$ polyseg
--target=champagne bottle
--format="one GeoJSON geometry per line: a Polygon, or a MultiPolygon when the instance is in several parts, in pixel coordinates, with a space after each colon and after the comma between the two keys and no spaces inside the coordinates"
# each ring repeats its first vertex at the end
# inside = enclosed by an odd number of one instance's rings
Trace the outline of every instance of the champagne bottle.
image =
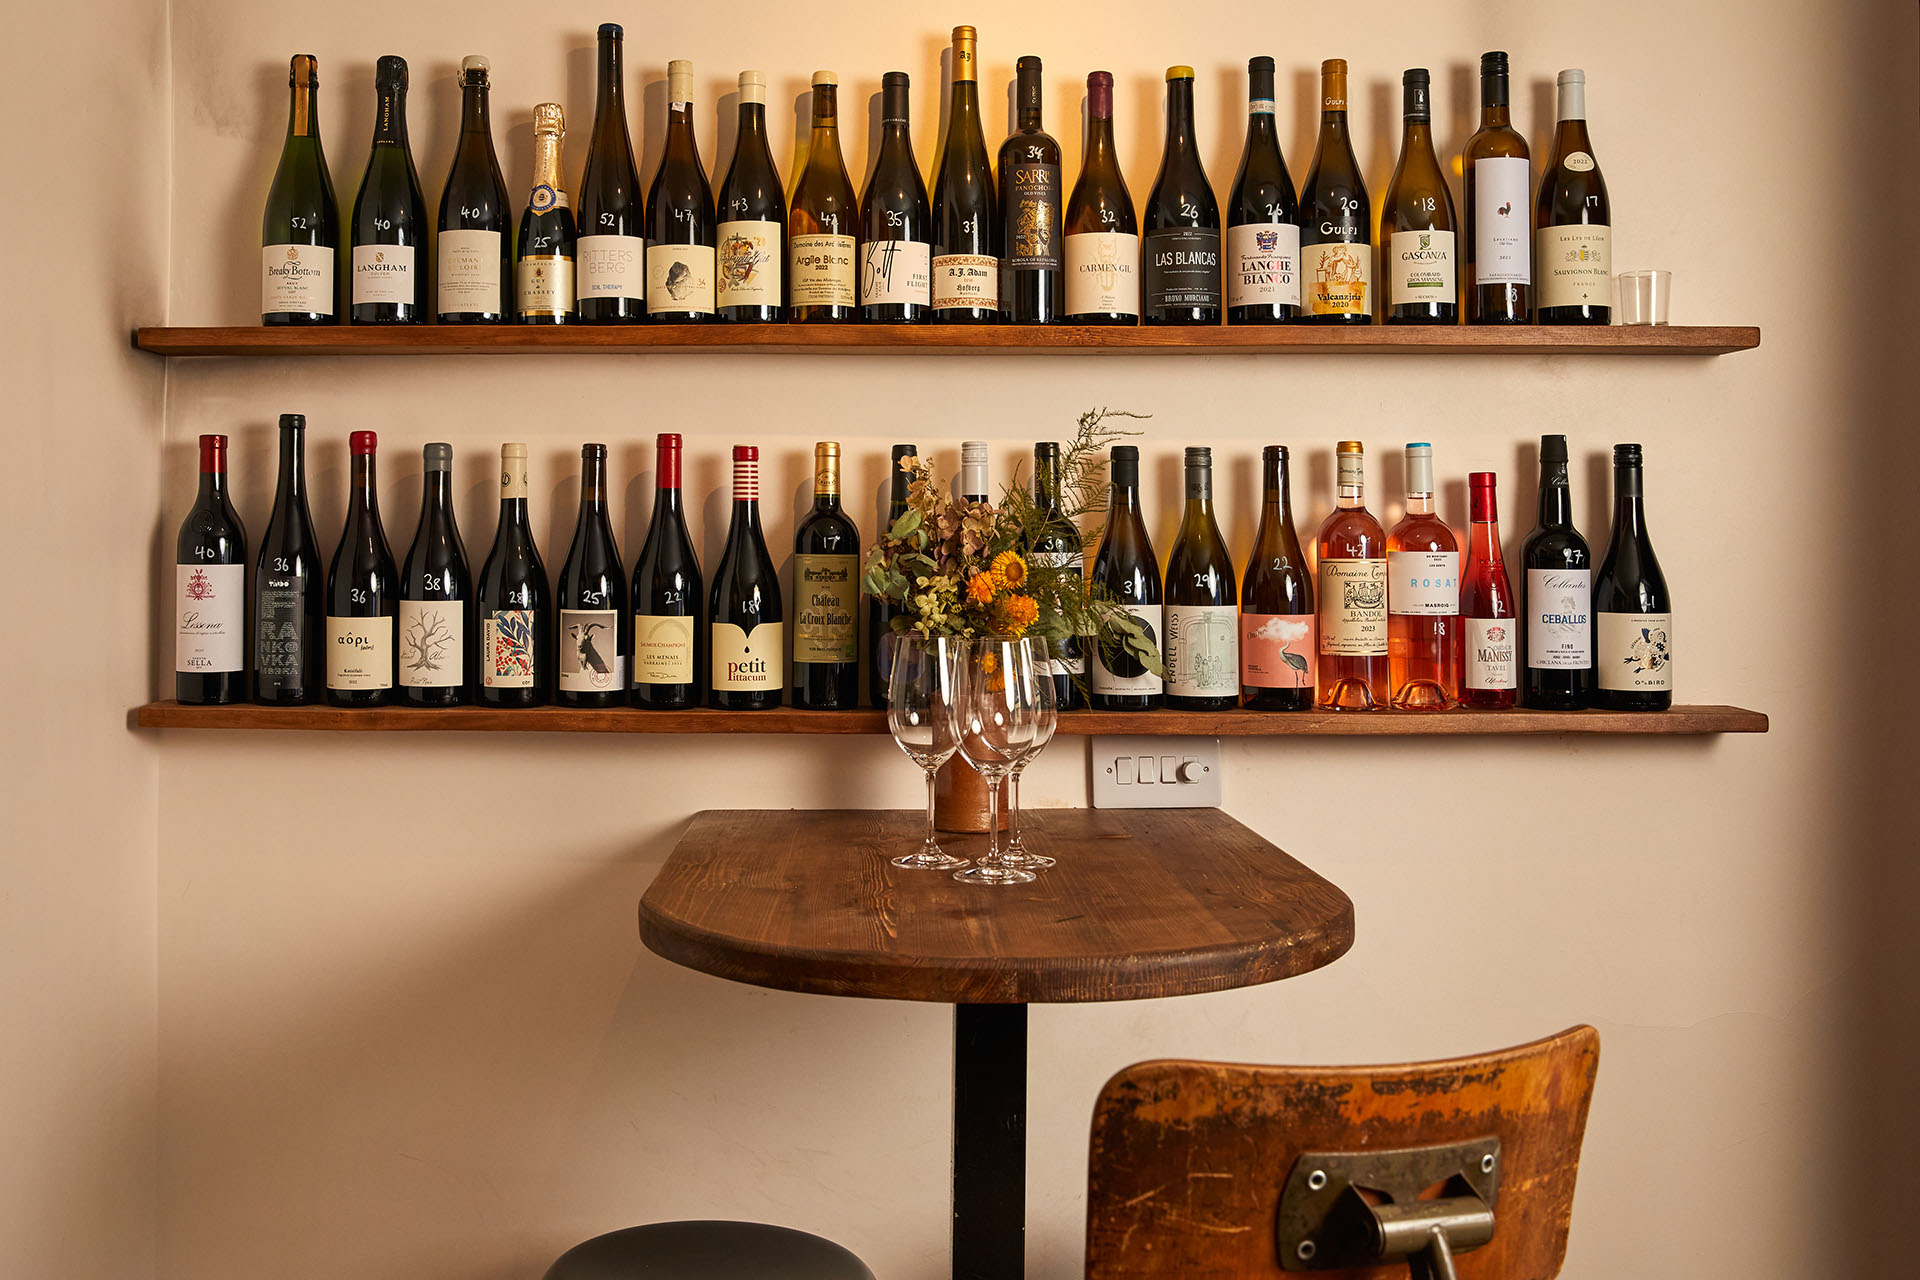
{"type": "MultiPolygon", "coordinates": [[[[1162,588],[1159,566],[1142,514],[1139,491],[1139,456],[1137,446],[1113,446],[1110,457],[1111,495],[1101,543],[1090,575],[1094,589],[1117,602],[1140,623],[1149,641],[1159,648],[1162,634],[1162,588]]],[[[1111,632],[1098,637],[1090,682],[1092,707],[1097,710],[1144,711],[1160,706],[1164,679],[1154,673],[1111,632]]]]}
{"type": "Polygon", "coordinates": [[[1584,71],[1569,68],[1558,73],[1558,120],[1552,150],[1542,177],[1535,209],[1535,258],[1539,276],[1537,313],[1540,324],[1607,325],[1611,317],[1611,213],[1604,177],[1593,156],[1587,129],[1584,71]]]}
{"type": "Polygon", "coordinates": [[[1384,707],[1392,700],[1388,658],[1388,576],[1385,533],[1364,503],[1364,452],[1360,441],[1341,441],[1336,450],[1338,504],[1319,530],[1316,551],[1319,651],[1316,675],[1318,707],[1331,710],[1368,711],[1384,707]]]}
{"type": "Polygon", "coordinates": [[[580,188],[576,275],[579,319],[586,323],[638,323],[645,317],[645,231],[644,206],[631,143],[624,100],[623,31],[619,24],[604,23],[597,30],[598,83],[596,109],[586,165],[580,188]]]}
{"type": "Polygon", "coordinates": [[[1249,60],[1248,126],[1243,152],[1227,205],[1226,259],[1223,270],[1229,324],[1270,324],[1290,321],[1299,315],[1301,298],[1299,271],[1300,211],[1294,186],[1281,152],[1274,120],[1274,59],[1260,55],[1249,60]]]}
{"type": "Polygon", "coordinates": [[[1457,537],[1436,513],[1431,444],[1410,442],[1405,448],[1406,512],[1387,536],[1389,667],[1395,708],[1420,712],[1449,709],[1458,699],[1461,652],[1459,554],[1457,537]]]}
{"type": "Polygon", "coordinates": [[[507,442],[501,449],[500,517],[495,538],[475,588],[476,632],[473,664],[478,680],[474,695],[477,705],[497,708],[542,706],[546,701],[551,663],[550,598],[548,580],[529,525],[527,445],[507,442]]]}
{"type": "Polygon", "coordinates": [[[350,434],[350,488],[345,526],[328,574],[326,632],[328,702],[340,707],[372,707],[387,704],[395,683],[395,643],[398,585],[394,562],[379,516],[375,466],[376,434],[360,430],[350,434]]]}
{"type": "MultiPolygon", "coordinates": [[[[1057,575],[1061,586],[1076,582],[1085,574],[1083,546],[1080,532],[1061,510],[1061,447],[1058,442],[1037,442],[1034,452],[1034,496],[1042,518],[1041,531],[1027,552],[1030,567],[1039,580],[1030,593],[1036,595],[1047,589],[1047,577],[1057,575]]],[[[1074,710],[1084,705],[1085,659],[1080,637],[1069,636],[1049,642],[1048,670],[1055,686],[1056,703],[1059,710],[1074,710]]]]}
{"type": "Polygon", "coordinates": [[[427,224],[424,202],[409,143],[406,119],[408,69],[404,58],[386,54],[378,59],[376,72],[377,114],[370,155],[351,218],[352,263],[350,317],[354,324],[428,323],[429,315],[425,244],[427,224]]]}
{"type": "Polygon", "coordinates": [[[397,618],[399,631],[398,700],[405,705],[428,707],[460,706],[468,701],[467,647],[474,599],[470,570],[453,509],[451,444],[430,442],[423,450],[423,499],[417,531],[402,565],[397,618]]]}
{"type": "Polygon", "coordinates": [[[305,417],[297,413],[279,416],[280,451],[278,484],[256,567],[253,628],[253,698],[263,705],[304,705],[320,700],[324,686],[323,639],[325,632],[322,563],[307,500],[304,457],[305,417]]]}
{"type": "MultiPolygon", "coordinates": [[[[884,637],[892,633],[892,620],[906,611],[902,606],[879,595],[872,595],[868,600],[869,670],[869,699],[873,706],[884,709],[888,704],[890,674],[884,637]]],[[[917,448],[911,444],[895,444],[892,448],[888,506],[885,528],[890,529],[909,510],[909,491],[913,477],[911,472],[902,469],[903,458],[917,461],[917,448]]]]}
{"type": "Polygon", "coordinates": [[[1059,323],[1064,308],[1064,263],[1062,252],[1061,152],[1058,143],[1042,128],[1042,65],[1039,57],[1023,56],[1016,62],[1016,126],[999,151],[999,204],[1001,213],[1000,312],[1004,323],[1059,323]]]}
{"type": "Polygon", "coordinates": [[[738,122],[735,151],[717,195],[717,315],[723,321],[739,323],[775,323],[786,318],[783,282],[786,253],[786,218],[784,190],[772,157],[765,120],[765,78],[762,72],[748,69],[738,75],[738,122]]]}
{"type": "Polygon", "coordinates": [[[1662,711],[1672,706],[1672,655],[1673,608],[1667,585],[1645,527],[1641,445],[1617,444],[1614,448],[1615,505],[1609,549],[1592,586],[1593,649],[1598,677],[1594,705],[1617,711],[1662,711]]]}
{"type": "Polygon", "coordinates": [[[707,639],[701,617],[705,601],[700,565],[685,524],[681,487],[682,441],[679,433],[658,434],[655,501],[648,533],[635,566],[631,592],[633,664],[632,705],[647,709],[691,709],[701,704],[700,678],[707,639]]]}
{"type": "Polygon", "coordinates": [[[1383,200],[1379,252],[1386,265],[1387,303],[1384,322],[1402,324],[1456,324],[1458,315],[1454,204],[1434,151],[1431,132],[1430,73],[1424,68],[1413,68],[1403,74],[1403,131],[1400,156],[1383,200]]]}
{"type": "Polygon", "coordinates": [[[1302,322],[1318,324],[1372,324],[1374,264],[1371,242],[1371,207],[1349,134],[1346,60],[1330,59],[1322,63],[1321,118],[1316,148],[1301,195],[1303,307],[1302,322]]]}
{"type": "Polygon", "coordinates": [[[1241,682],[1247,708],[1262,711],[1297,711],[1310,709],[1314,704],[1317,643],[1311,576],[1292,520],[1287,446],[1269,445],[1262,449],[1262,508],[1253,548],[1242,582],[1240,626],[1241,682]]]}
{"type": "Polygon", "coordinates": [[[1211,450],[1205,446],[1185,449],[1185,505],[1181,527],[1168,557],[1165,587],[1165,706],[1185,710],[1227,710],[1238,706],[1240,694],[1236,576],[1213,512],[1211,450]]]}
{"type": "Polygon", "coordinates": [[[716,319],[716,228],[714,199],[698,151],[693,122],[691,61],[673,60],[668,65],[668,121],[662,157],[646,198],[647,252],[646,302],[649,321],[661,323],[705,323],[716,319]]]}
{"type": "Polygon", "coordinates": [[[814,497],[812,509],[799,524],[794,545],[793,706],[819,710],[852,710],[858,706],[859,673],[858,618],[860,586],[859,539],[857,527],[842,511],[840,495],[840,446],[834,442],[818,442],[814,451],[814,497]]]}
{"type": "Polygon", "coordinates": [[[932,204],[932,301],[934,323],[993,323],[998,319],[998,214],[992,169],[985,142],[978,98],[976,32],[972,26],[958,26],[952,32],[952,84],[947,135],[936,162],[932,204]]]}
{"type": "Polygon", "coordinates": [[[842,155],[838,132],[837,77],[831,71],[817,71],[812,78],[812,119],[808,159],[795,186],[788,221],[790,320],[794,322],[852,322],[858,318],[856,263],[858,207],[842,155]]]}
{"type": "Polygon", "coordinates": [[[752,711],[779,708],[784,686],[784,616],[778,578],[763,539],[758,504],[758,448],[736,445],[733,449],[733,505],[726,543],[716,570],[709,603],[711,668],[708,705],[721,710],[752,711]]]}
{"type": "Polygon", "coordinates": [[[1464,657],[1460,701],[1463,706],[1478,709],[1502,709],[1514,707],[1518,699],[1517,655],[1518,643],[1515,600],[1502,557],[1496,500],[1496,478],[1491,472],[1474,472],[1469,475],[1471,529],[1467,565],[1462,581],[1461,600],[1464,657]]]}
{"type": "Polygon", "coordinates": [[[931,314],[931,218],[929,198],[913,154],[909,130],[909,76],[903,72],[888,72],[883,76],[881,137],[875,169],[860,203],[859,290],[861,320],[873,323],[924,323],[931,314]]]}
{"type": "Polygon", "coordinates": [[[1525,572],[1525,642],[1524,703],[1531,708],[1571,710],[1587,706],[1592,697],[1593,665],[1591,606],[1591,560],[1588,545],[1573,524],[1566,436],[1555,434],[1541,437],[1538,520],[1523,544],[1522,561],[1525,572]]]}
{"type": "Polygon", "coordinates": [[[534,173],[531,193],[520,223],[518,238],[520,256],[516,268],[516,307],[521,324],[564,324],[576,319],[576,228],[563,182],[561,155],[565,116],[559,103],[539,103],[534,112],[534,173]]]}
{"type": "Polygon", "coordinates": [[[335,255],[339,244],[338,210],[322,147],[317,111],[317,59],[311,54],[294,55],[290,69],[291,102],[287,134],[263,214],[262,245],[262,323],[268,325],[318,325],[338,323],[335,255]]]}
{"type": "Polygon", "coordinates": [[[221,435],[200,435],[199,488],[195,503],[183,521],[177,539],[175,607],[176,627],[176,700],[183,704],[202,705],[237,703],[245,700],[245,590],[246,534],[229,498],[226,477],[227,436],[221,435]]]}
{"type": "Polygon", "coordinates": [[[1467,323],[1472,324],[1524,324],[1531,321],[1532,202],[1530,198],[1530,154],[1524,136],[1511,126],[1508,55],[1497,51],[1481,55],[1481,116],[1478,128],[1463,150],[1463,185],[1466,209],[1465,245],[1467,323]]]}
{"type": "Polygon", "coordinates": [[[463,60],[461,122],[456,150],[439,206],[436,267],[437,313],[440,324],[507,323],[512,319],[512,302],[508,289],[513,248],[507,191],[491,138],[487,58],[471,54],[463,60]]]}
{"type": "Polygon", "coordinates": [[[1113,133],[1111,73],[1096,70],[1087,77],[1087,125],[1082,166],[1067,205],[1064,217],[1066,276],[1065,305],[1067,323],[1082,325],[1138,325],[1140,316],[1138,226],[1134,206],[1120,169],[1113,133]]]}
{"type": "Polygon", "coordinates": [[[625,702],[628,604],[628,583],[611,527],[607,508],[606,445],[592,442],[582,447],[581,499],[574,537],[557,584],[556,627],[557,678],[555,697],[556,705],[584,708],[610,708],[625,702]]]}
{"type": "Polygon", "coordinates": [[[1143,212],[1143,323],[1150,325],[1217,325],[1221,319],[1220,220],[1218,207],[1203,168],[1195,135],[1192,67],[1174,66],[1167,70],[1167,127],[1162,159],[1143,212]]]}

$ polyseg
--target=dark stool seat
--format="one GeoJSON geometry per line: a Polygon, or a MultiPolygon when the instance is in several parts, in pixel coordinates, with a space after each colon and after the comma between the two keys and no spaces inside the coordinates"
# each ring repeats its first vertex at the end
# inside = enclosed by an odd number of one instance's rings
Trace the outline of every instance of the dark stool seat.
{"type": "Polygon", "coordinates": [[[874,1275],[856,1255],[831,1241],[799,1230],[759,1223],[732,1221],[676,1221],[635,1226],[594,1237],[569,1249],[546,1272],[545,1280],[875,1280],[874,1275]]]}

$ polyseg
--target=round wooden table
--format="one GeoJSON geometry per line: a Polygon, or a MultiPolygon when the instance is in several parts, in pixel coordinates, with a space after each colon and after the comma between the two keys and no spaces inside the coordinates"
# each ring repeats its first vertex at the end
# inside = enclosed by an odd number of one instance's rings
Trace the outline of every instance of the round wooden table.
{"type": "MultiPolygon", "coordinates": [[[[1343,892],[1237,821],[1216,810],[1044,809],[1022,815],[1027,846],[1059,860],[1029,885],[982,887],[959,884],[948,873],[893,868],[888,859],[919,846],[926,816],[920,811],[711,811],[697,814],[639,905],[640,933],[648,948],[677,964],[736,981],[815,994],[952,1003],[956,1007],[953,1196],[953,1275],[960,1280],[1008,1280],[1023,1274],[1027,1004],[1161,998],[1257,985],[1318,969],[1353,945],[1353,905],[1343,892]]],[[[944,836],[944,845],[961,857],[984,851],[986,836],[944,836]]]]}

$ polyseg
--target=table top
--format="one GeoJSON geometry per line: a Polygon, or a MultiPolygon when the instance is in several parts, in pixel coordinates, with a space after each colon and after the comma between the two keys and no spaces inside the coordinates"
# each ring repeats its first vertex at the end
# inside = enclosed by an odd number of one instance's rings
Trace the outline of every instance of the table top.
{"type": "MultiPolygon", "coordinates": [[[[993,886],[961,885],[947,872],[893,868],[888,859],[917,849],[924,835],[924,811],[710,811],[697,814],[639,904],[640,933],[649,949],[683,966],[740,982],[817,994],[959,1003],[1049,1003],[1156,998],[1251,986],[1310,972],[1345,954],[1353,942],[1353,907],[1344,892],[1220,810],[1039,809],[1021,815],[1028,849],[1059,859],[1030,884],[993,886]]],[[[985,852],[986,836],[942,835],[943,848],[963,858],[985,852]]]]}

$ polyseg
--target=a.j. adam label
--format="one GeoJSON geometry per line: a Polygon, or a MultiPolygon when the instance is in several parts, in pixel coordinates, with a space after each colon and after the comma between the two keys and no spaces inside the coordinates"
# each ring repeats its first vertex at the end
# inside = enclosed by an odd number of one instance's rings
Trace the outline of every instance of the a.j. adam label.
{"type": "Polygon", "coordinates": [[[1592,627],[1590,615],[1591,573],[1589,569],[1527,569],[1527,632],[1526,661],[1529,668],[1548,670],[1584,670],[1592,665],[1592,627]]]}
{"type": "Polygon", "coordinates": [[[1143,251],[1143,283],[1145,306],[1150,310],[1219,308],[1221,297],[1220,252],[1222,235],[1217,228],[1174,227],[1151,231],[1145,236],[1143,251]]]}
{"type": "Polygon", "coordinates": [[[327,682],[329,690],[360,691],[390,689],[393,684],[393,641],[396,619],[392,616],[363,617],[328,616],[326,620],[327,682]]]}
{"type": "MultiPolygon", "coordinates": [[[[1153,673],[1121,642],[1110,655],[1104,643],[1090,642],[1093,653],[1093,669],[1090,681],[1092,691],[1099,694],[1135,696],[1161,694],[1164,683],[1162,677],[1153,673]]],[[[1140,622],[1148,640],[1159,650],[1162,646],[1162,610],[1160,605],[1124,604],[1126,611],[1140,622]]]]}
{"type": "Polygon", "coordinates": [[[855,556],[796,553],[794,560],[793,660],[797,663],[849,663],[858,661],[859,562],[855,556]]]}
{"type": "Polygon", "coordinates": [[[648,313],[712,313],[716,299],[715,269],[717,252],[710,246],[649,242],[646,256],[646,300],[648,313]]]}
{"type": "Polygon", "coordinates": [[[1137,316],[1139,312],[1139,238],[1135,235],[1111,232],[1088,232],[1065,236],[1065,307],[1067,315],[1092,315],[1115,314],[1137,316]]]}
{"type": "Polygon", "coordinates": [[[298,243],[262,246],[262,314],[282,313],[332,315],[335,310],[335,249],[298,243]]]}
{"type": "Polygon", "coordinates": [[[1400,615],[1441,616],[1459,613],[1459,551],[1417,551],[1389,551],[1387,558],[1389,583],[1388,598],[1390,613],[1400,615]]]}
{"type": "Polygon", "coordinates": [[[1166,626],[1163,659],[1167,670],[1166,693],[1177,696],[1209,697],[1235,695],[1239,692],[1239,630],[1235,606],[1195,606],[1169,605],[1165,607],[1166,626]]]}
{"type": "Polygon", "coordinates": [[[1517,688],[1517,619],[1509,618],[1465,618],[1464,644],[1465,650],[1465,687],[1472,690],[1489,691],[1511,690],[1517,688]]]}
{"type": "Polygon", "coordinates": [[[874,240],[859,247],[859,300],[861,305],[930,305],[932,292],[931,246],[923,242],[901,240],[874,240]]]}
{"type": "Polygon", "coordinates": [[[1458,298],[1455,256],[1455,234],[1450,230],[1393,231],[1388,244],[1391,293],[1390,304],[1455,304],[1458,298]]]}
{"type": "Polygon", "coordinates": [[[1249,687],[1312,690],[1315,685],[1317,664],[1316,619],[1314,615],[1271,615],[1244,613],[1240,616],[1240,645],[1242,682],[1249,687]]]}
{"type": "Polygon", "coordinates": [[[625,688],[625,671],[619,643],[620,614],[612,610],[563,610],[559,614],[558,688],[564,691],[581,693],[619,691],[625,688]]]}
{"type": "Polygon", "coordinates": [[[932,306],[936,309],[997,309],[999,300],[998,276],[999,266],[997,258],[981,255],[942,255],[932,259],[932,306]]]}
{"type": "Polygon", "coordinates": [[[1536,234],[1536,268],[1539,279],[1539,305],[1545,307],[1582,306],[1611,307],[1611,228],[1601,224],[1569,224],[1540,227],[1536,234]]]}
{"type": "Polygon", "coordinates": [[[1474,277],[1476,285],[1527,285],[1531,283],[1530,257],[1531,239],[1530,167],[1527,158],[1493,157],[1475,160],[1473,171],[1475,188],[1474,277]]]}
{"type": "Polygon", "coordinates": [[[1596,615],[1596,633],[1598,684],[1603,690],[1660,692],[1672,690],[1672,616],[1668,614],[1634,614],[1602,612],[1596,615]]]}
{"type": "Polygon", "coordinates": [[[464,607],[459,600],[400,600],[398,604],[398,682],[405,687],[448,688],[465,684],[464,660],[466,643],[464,607]]]}
{"type": "Polygon", "coordinates": [[[1228,307],[1301,305],[1299,226],[1294,224],[1274,223],[1270,224],[1246,224],[1227,228],[1225,286],[1228,307]]]}
{"type": "Polygon", "coordinates": [[[579,300],[619,298],[643,300],[645,295],[645,241],[638,237],[619,235],[585,235],[575,241],[577,293],[579,300]]]}
{"type": "Polygon", "coordinates": [[[535,686],[536,649],[535,640],[536,612],[532,610],[499,610],[487,614],[482,622],[482,648],[481,661],[483,686],[491,688],[531,688],[535,686]]]}
{"type": "Polygon", "coordinates": [[[1311,315],[1369,315],[1372,307],[1371,290],[1373,267],[1372,247],[1364,242],[1331,241],[1304,246],[1301,251],[1302,284],[1305,313],[1311,315]]]}
{"type": "Polygon", "coordinates": [[[1321,655],[1373,657],[1386,655],[1388,648],[1388,567],[1385,559],[1327,559],[1319,562],[1320,646],[1321,655]]]}
{"type": "Polygon", "coordinates": [[[855,307],[857,300],[855,261],[856,241],[854,236],[837,234],[811,234],[789,236],[789,288],[791,304],[796,307],[810,306],[855,307]]]}
{"type": "Polygon", "coordinates": [[[176,672],[206,674],[244,670],[244,603],[245,565],[181,564],[176,568],[176,672]]]}
{"type": "Polygon", "coordinates": [[[412,304],[414,300],[414,273],[416,250],[412,245],[366,244],[354,246],[352,253],[352,303],[356,305],[369,304],[412,304]]]}
{"type": "Polygon", "coordinates": [[[725,691],[777,691],[784,688],[784,625],[778,622],[759,623],[749,632],[736,624],[715,622],[711,628],[711,688],[725,691]]]}
{"type": "Polygon", "coordinates": [[[636,684],[680,685],[693,683],[695,674],[694,645],[695,618],[689,616],[671,616],[636,614],[633,620],[633,677],[636,684]]]}
{"type": "Polygon", "coordinates": [[[721,307],[777,307],[782,305],[783,233],[781,223],[761,220],[736,220],[719,224],[716,277],[717,305],[721,307]]]}
{"type": "Polygon", "coordinates": [[[525,255],[516,263],[516,281],[517,309],[523,315],[553,316],[573,313],[576,294],[574,280],[575,264],[572,259],[557,255],[525,255]]]}
{"type": "Polygon", "coordinates": [[[437,310],[438,314],[499,314],[502,307],[501,256],[501,233],[487,230],[452,230],[440,232],[438,237],[437,310]]]}

